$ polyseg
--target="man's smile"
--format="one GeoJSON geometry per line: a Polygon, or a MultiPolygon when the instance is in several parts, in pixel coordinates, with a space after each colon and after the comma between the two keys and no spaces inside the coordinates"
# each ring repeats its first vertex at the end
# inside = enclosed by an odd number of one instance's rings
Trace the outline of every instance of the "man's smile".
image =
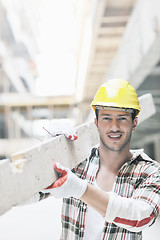
{"type": "Polygon", "coordinates": [[[120,133],[111,133],[107,134],[109,138],[115,140],[119,140],[121,138],[122,134],[120,133]]]}

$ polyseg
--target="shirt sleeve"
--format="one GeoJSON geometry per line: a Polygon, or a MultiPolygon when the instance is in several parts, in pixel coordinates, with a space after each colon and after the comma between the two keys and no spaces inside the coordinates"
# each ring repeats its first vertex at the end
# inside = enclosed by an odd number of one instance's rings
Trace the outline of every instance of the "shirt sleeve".
{"type": "Polygon", "coordinates": [[[157,169],[157,172],[155,172],[148,177],[147,176],[146,180],[139,184],[137,188],[135,190],[132,197],[131,198],[123,197],[120,196],[114,193],[108,193],[110,194],[108,206],[106,212],[105,220],[108,222],[112,222],[116,224],[117,226],[122,227],[130,231],[137,232],[142,231],[144,228],[153,224],[159,213],[160,203],[160,180],[159,169],[157,169]]]}

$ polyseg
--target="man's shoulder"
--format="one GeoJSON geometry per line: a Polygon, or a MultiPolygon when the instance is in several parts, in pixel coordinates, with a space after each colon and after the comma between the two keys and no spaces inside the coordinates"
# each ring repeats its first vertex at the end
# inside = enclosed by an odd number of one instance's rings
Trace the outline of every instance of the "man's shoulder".
{"type": "Polygon", "coordinates": [[[93,147],[88,155],[88,157],[83,161],[78,164],[72,171],[77,174],[77,173],[82,174],[84,172],[85,172],[89,165],[91,161],[93,161],[94,158],[99,156],[99,148],[100,147],[96,146],[94,147],[93,147]]]}
{"type": "Polygon", "coordinates": [[[135,150],[131,150],[131,152],[133,155],[132,161],[135,162],[133,161],[137,162],[138,165],[142,165],[145,166],[146,170],[148,168],[152,168],[153,172],[155,168],[157,172],[157,169],[160,173],[160,163],[155,160],[154,160],[149,156],[145,153],[143,149],[137,149],[135,150]]]}
{"type": "Polygon", "coordinates": [[[134,150],[130,150],[130,151],[132,154],[133,155],[132,158],[134,160],[138,158],[144,160],[144,161],[153,162],[157,162],[154,160],[148,155],[144,152],[144,149],[136,149],[134,150]]]}

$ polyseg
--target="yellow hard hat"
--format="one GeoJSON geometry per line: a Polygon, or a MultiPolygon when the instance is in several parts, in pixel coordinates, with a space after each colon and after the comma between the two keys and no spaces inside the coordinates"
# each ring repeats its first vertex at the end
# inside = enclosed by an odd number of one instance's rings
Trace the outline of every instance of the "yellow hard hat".
{"type": "Polygon", "coordinates": [[[128,81],[121,79],[112,79],[100,86],[91,104],[92,107],[94,111],[96,107],[110,107],[129,109],[133,109],[137,110],[137,116],[140,111],[140,109],[138,97],[135,89],[130,85],[128,81]]]}

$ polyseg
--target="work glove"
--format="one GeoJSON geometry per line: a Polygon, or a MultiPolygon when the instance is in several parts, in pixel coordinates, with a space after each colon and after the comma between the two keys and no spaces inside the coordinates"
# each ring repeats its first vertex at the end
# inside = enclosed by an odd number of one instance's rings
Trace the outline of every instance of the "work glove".
{"type": "Polygon", "coordinates": [[[61,177],[57,180],[50,186],[41,192],[45,193],[49,193],[55,197],[56,198],[65,198],[74,197],[78,199],[82,198],[81,197],[85,192],[86,191],[88,182],[85,180],[81,179],[74,174],[71,170],[62,166],[58,163],[54,163],[54,168],[60,176],[61,177]]]}
{"type": "Polygon", "coordinates": [[[47,133],[46,137],[44,138],[47,139],[60,135],[64,134],[67,138],[73,141],[77,139],[78,138],[77,135],[76,129],[71,126],[71,125],[61,122],[55,122],[53,121],[48,128],[43,127],[43,128],[47,133]]]}

